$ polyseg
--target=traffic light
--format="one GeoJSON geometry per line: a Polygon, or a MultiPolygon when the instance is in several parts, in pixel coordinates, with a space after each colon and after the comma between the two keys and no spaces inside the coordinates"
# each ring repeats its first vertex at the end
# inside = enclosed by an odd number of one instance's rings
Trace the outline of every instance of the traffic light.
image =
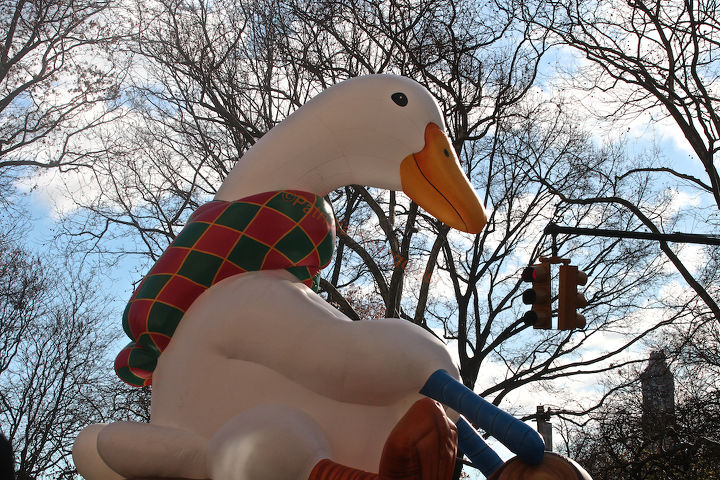
{"type": "Polygon", "coordinates": [[[532,305],[532,310],[525,313],[523,317],[524,323],[532,325],[537,329],[548,329],[552,328],[552,310],[550,263],[542,263],[527,267],[523,270],[521,278],[526,282],[532,282],[532,288],[525,290],[522,296],[523,302],[528,305],[532,305]]]}
{"type": "Polygon", "coordinates": [[[577,308],[581,308],[586,306],[587,302],[583,294],[578,292],[577,287],[587,284],[588,276],[583,272],[578,270],[577,266],[569,265],[565,264],[560,266],[559,274],[558,325],[558,330],[569,330],[585,327],[586,321],[584,316],[576,312],[577,308]]]}

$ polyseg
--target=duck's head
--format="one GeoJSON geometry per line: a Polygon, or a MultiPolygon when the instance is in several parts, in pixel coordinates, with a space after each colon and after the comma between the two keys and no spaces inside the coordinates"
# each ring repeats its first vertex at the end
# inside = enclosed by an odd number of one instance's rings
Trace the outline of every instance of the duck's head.
{"type": "Polygon", "coordinates": [[[436,102],[425,88],[408,78],[391,75],[372,75],[347,80],[320,93],[261,138],[238,162],[217,192],[216,200],[234,200],[256,193],[273,190],[292,189],[303,190],[323,195],[344,185],[356,184],[402,191],[432,215],[452,227],[471,233],[479,233],[488,221],[484,207],[464,173],[444,129],[444,122],[436,102]]]}

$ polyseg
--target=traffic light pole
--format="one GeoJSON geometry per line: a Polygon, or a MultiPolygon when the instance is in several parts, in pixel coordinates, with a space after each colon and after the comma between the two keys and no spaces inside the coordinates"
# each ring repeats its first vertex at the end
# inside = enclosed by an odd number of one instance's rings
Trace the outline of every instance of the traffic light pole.
{"type": "MultiPolygon", "coordinates": [[[[557,249],[555,239],[558,234],[568,234],[627,239],[635,239],[670,242],[675,243],[691,243],[709,245],[720,245],[720,236],[714,236],[697,234],[679,233],[659,233],[616,230],[593,228],[585,228],[560,226],[554,223],[549,223],[543,232],[553,236],[553,250],[557,249]]],[[[556,255],[555,250],[552,255],[556,255]]]]}

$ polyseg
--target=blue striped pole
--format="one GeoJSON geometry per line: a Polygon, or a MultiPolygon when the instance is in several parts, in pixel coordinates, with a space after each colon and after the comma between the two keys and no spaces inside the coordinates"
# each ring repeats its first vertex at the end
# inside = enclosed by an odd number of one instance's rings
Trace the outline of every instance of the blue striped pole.
{"type": "Polygon", "coordinates": [[[533,429],[527,425],[476,394],[443,370],[438,370],[430,376],[420,393],[429,397],[453,409],[497,439],[525,462],[532,465],[541,464],[544,454],[545,445],[542,437],[533,429]]]}
{"type": "Polygon", "coordinates": [[[493,449],[487,444],[479,434],[462,416],[457,422],[458,440],[458,447],[462,453],[469,458],[473,465],[479,469],[485,477],[489,477],[493,472],[502,466],[503,462],[493,449]]]}

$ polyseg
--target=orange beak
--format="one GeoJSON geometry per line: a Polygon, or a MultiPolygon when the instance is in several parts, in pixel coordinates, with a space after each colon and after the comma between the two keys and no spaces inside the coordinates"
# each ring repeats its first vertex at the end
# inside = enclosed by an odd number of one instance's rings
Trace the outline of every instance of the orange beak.
{"type": "Polygon", "coordinates": [[[463,171],[448,138],[441,128],[430,122],[425,129],[425,146],[420,152],[409,155],[401,163],[400,171],[403,191],[414,201],[439,220],[456,229],[475,234],[481,232],[487,222],[487,216],[483,205],[463,171]]]}

